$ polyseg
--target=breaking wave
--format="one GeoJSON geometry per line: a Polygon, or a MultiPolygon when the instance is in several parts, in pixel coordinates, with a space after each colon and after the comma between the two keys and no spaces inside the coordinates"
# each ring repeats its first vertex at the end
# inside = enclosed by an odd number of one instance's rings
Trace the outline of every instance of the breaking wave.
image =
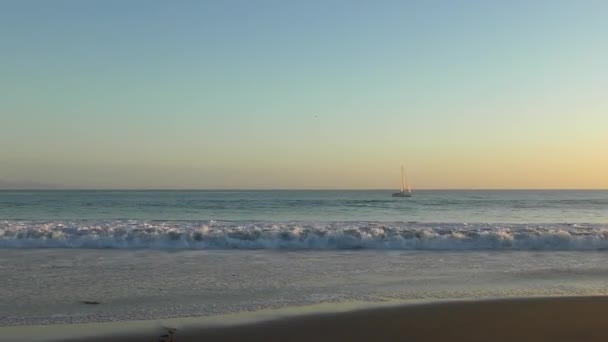
{"type": "Polygon", "coordinates": [[[0,248],[71,248],[154,249],[300,249],[330,250],[351,249],[402,250],[599,250],[608,249],[608,225],[598,224],[503,224],[406,223],[364,222],[285,222],[175,221],[146,221],[124,220],[98,221],[37,221],[5,220],[0,222],[0,248]]]}

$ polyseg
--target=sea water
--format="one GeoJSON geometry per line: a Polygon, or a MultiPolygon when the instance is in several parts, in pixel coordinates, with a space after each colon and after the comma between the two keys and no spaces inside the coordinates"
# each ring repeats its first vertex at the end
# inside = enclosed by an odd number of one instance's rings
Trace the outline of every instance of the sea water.
{"type": "Polygon", "coordinates": [[[0,191],[0,325],[65,323],[207,315],[321,303],[353,301],[428,300],[522,296],[607,294],[608,286],[608,191],[416,191],[411,198],[391,198],[391,191],[0,191]],[[84,301],[100,302],[90,306],[84,301]]]}

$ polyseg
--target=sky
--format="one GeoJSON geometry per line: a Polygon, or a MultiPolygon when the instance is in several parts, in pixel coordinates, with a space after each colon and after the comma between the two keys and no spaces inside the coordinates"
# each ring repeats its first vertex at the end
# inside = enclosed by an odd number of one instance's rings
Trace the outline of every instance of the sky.
{"type": "Polygon", "coordinates": [[[608,1],[491,1],[225,0],[209,1],[37,0],[1,0],[0,5],[0,188],[155,189],[378,189],[399,188],[402,163],[413,188],[467,189],[538,188],[608,188],[608,1]]]}

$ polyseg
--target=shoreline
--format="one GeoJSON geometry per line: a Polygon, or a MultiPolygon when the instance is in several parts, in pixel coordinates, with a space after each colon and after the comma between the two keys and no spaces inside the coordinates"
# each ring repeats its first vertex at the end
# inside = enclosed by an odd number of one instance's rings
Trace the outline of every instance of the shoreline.
{"type": "Polygon", "coordinates": [[[148,341],[159,336],[168,327],[177,328],[176,341],[182,342],[197,341],[368,341],[389,341],[400,340],[423,341],[508,341],[523,340],[546,341],[608,341],[605,313],[608,308],[608,296],[529,297],[464,300],[404,304],[386,303],[371,307],[359,302],[351,307],[336,305],[337,312],[320,311],[315,307],[294,308],[290,311],[270,310],[229,315],[181,318],[168,320],[126,321],[61,325],[0,327],[0,337],[13,341],[148,341]]]}

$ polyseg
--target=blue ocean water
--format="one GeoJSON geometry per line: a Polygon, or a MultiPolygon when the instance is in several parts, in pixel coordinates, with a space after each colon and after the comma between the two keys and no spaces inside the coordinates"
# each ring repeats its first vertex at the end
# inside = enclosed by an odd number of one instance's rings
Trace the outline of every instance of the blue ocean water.
{"type": "Polygon", "coordinates": [[[579,250],[608,248],[608,191],[450,191],[428,190],[415,192],[412,198],[393,198],[390,191],[0,191],[0,247],[162,248],[196,249],[257,248],[322,249],[571,249],[579,250]]]}
{"type": "Polygon", "coordinates": [[[153,319],[158,320],[172,317],[213,315],[303,305],[354,301],[379,303],[388,299],[403,301],[563,295],[607,295],[608,191],[416,191],[412,198],[393,198],[388,191],[0,191],[0,279],[4,280],[0,297],[0,325],[16,325],[153,319]],[[84,300],[99,301],[102,305],[81,305],[84,300]]]}

